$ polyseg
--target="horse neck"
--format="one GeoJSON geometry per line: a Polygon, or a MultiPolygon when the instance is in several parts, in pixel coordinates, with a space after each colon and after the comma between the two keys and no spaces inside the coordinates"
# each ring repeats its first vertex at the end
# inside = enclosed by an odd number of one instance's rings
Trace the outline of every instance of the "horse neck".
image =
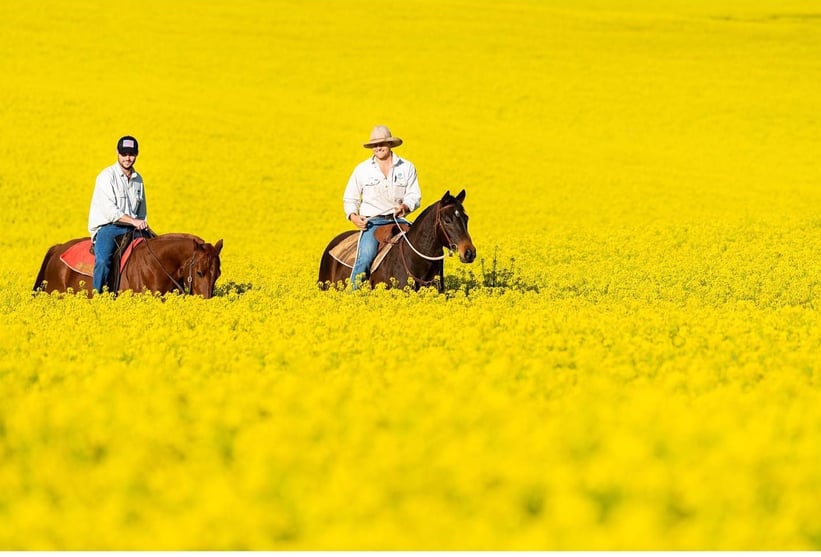
{"type": "Polygon", "coordinates": [[[167,271],[174,273],[193,257],[195,237],[178,234],[170,234],[157,237],[153,239],[149,239],[151,251],[159,258],[163,261],[173,266],[173,271],[170,267],[167,271]]]}
{"type": "Polygon", "coordinates": [[[407,233],[407,237],[413,246],[422,253],[431,256],[438,256],[444,244],[438,235],[437,214],[439,202],[427,208],[414,222],[407,233]]]}

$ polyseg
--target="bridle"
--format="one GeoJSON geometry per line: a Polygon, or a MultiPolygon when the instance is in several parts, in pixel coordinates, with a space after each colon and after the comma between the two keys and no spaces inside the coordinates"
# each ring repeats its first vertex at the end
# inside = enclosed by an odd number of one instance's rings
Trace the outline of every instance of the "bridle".
{"type": "Polygon", "coordinates": [[[193,288],[193,268],[196,257],[196,248],[193,252],[190,261],[186,264],[188,265],[187,288],[181,285],[164,267],[160,259],[154,252],[149,243],[149,238],[146,238],[144,242],[149,252],[156,261],[158,266],[163,272],[183,294],[192,294],[193,288]]]}
{"type": "MultiPolygon", "coordinates": [[[[435,230],[441,231],[445,239],[448,250],[448,255],[451,257],[457,248],[456,244],[451,240],[441,220],[441,214],[442,206],[441,203],[436,205],[435,222],[435,230]]],[[[413,278],[416,283],[424,286],[428,286],[434,283],[439,277],[429,280],[424,280],[417,277],[412,273],[408,265],[404,249],[404,243],[400,243],[400,253],[402,262],[405,270],[409,277],[413,278]]],[[[407,237],[407,232],[400,227],[399,235],[418,256],[429,261],[440,261],[445,258],[445,254],[438,256],[429,256],[422,253],[416,249],[407,237]]],[[[393,218],[397,226],[400,225],[394,213],[393,218]]]]}

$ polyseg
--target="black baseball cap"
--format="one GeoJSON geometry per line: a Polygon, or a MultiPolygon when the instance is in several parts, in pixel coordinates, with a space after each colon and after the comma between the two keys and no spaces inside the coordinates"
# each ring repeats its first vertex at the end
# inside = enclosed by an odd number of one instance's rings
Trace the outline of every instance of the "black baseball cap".
{"type": "Polygon", "coordinates": [[[129,154],[137,155],[139,150],[137,141],[134,137],[130,136],[125,136],[120,138],[117,144],[117,150],[120,155],[129,154]]]}

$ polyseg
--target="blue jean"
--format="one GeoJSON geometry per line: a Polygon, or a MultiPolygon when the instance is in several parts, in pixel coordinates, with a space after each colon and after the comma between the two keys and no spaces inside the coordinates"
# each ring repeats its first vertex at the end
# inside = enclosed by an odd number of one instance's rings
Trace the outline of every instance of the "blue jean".
{"type": "Polygon", "coordinates": [[[103,226],[97,230],[94,242],[95,261],[93,275],[93,288],[99,292],[103,292],[103,287],[106,285],[110,271],[112,257],[116,248],[115,238],[128,232],[134,228],[129,226],[114,224],[109,224],[103,226]]]}
{"type": "MultiPolygon", "coordinates": [[[[357,257],[352,270],[351,278],[352,290],[358,289],[360,285],[358,278],[360,274],[365,273],[362,283],[370,276],[370,267],[376,257],[378,250],[378,241],[375,237],[375,231],[378,226],[386,224],[394,224],[394,219],[391,217],[374,217],[369,220],[365,230],[360,232],[357,257]]],[[[398,222],[406,224],[411,224],[403,218],[397,218],[398,222]]]]}

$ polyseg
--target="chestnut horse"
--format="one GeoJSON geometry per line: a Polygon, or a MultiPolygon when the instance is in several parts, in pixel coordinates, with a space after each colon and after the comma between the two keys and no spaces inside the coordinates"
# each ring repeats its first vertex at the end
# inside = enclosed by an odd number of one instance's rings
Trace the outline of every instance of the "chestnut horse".
{"type": "MultiPolygon", "coordinates": [[[[463,190],[455,197],[448,192],[438,201],[424,210],[406,232],[390,250],[369,279],[371,286],[380,283],[403,288],[413,279],[414,290],[434,284],[441,293],[444,289],[443,262],[444,257],[442,250],[458,251],[460,260],[464,263],[472,263],[476,256],[476,249],[468,232],[468,218],[462,204],[467,193],[463,190]]],[[[352,269],[335,259],[329,252],[343,240],[359,232],[355,230],[341,233],[330,242],[323,253],[320,264],[318,286],[323,289],[344,284],[351,276],[352,269]]]]}
{"type": "MultiPolygon", "coordinates": [[[[119,291],[131,290],[135,292],[149,291],[164,294],[175,290],[208,298],[213,296],[215,283],[221,272],[219,255],[223,246],[222,239],[214,245],[205,242],[196,235],[173,233],[144,239],[134,247],[126,265],[120,276],[119,291]]],[[[76,272],[59,258],[68,248],[89,238],[81,238],[51,247],[46,254],[34,286],[34,290],[66,292],[69,288],[76,292],[85,291],[91,296],[93,287],[92,277],[76,272]]]]}

